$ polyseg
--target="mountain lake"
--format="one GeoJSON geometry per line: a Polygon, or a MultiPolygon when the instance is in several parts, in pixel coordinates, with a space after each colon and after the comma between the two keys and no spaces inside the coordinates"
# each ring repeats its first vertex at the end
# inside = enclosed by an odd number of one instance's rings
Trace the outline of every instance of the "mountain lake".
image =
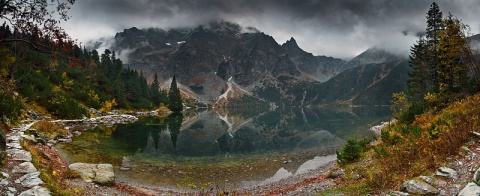
{"type": "Polygon", "coordinates": [[[154,117],[143,117],[135,123],[100,126],[83,131],[81,135],[75,137],[71,143],[60,143],[55,146],[70,164],[75,162],[92,163],[111,163],[114,167],[117,181],[126,181],[147,186],[158,186],[170,188],[203,187],[210,185],[224,186],[224,188],[234,188],[265,184],[288,177],[302,174],[319,167],[336,158],[335,152],[340,150],[348,137],[371,138],[375,135],[368,129],[391,118],[390,107],[378,106],[367,107],[317,108],[302,108],[296,107],[266,111],[260,111],[236,109],[226,110],[207,110],[187,111],[182,114],[173,114],[166,118],[154,117]]]}

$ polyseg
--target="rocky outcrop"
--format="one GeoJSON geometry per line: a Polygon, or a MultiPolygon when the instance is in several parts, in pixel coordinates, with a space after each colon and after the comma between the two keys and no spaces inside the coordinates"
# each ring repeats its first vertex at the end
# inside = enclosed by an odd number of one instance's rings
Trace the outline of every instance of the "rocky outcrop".
{"type": "Polygon", "coordinates": [[[79,173],[80,177],[86,182],[93,182],[101,185],[108,186],[113,186],[115,182],[115,178],[113,168],[114,167],[110,164],[97,164],[79,163],[75,163],[70,165],[69,164],[69,169],[79,173]]]}

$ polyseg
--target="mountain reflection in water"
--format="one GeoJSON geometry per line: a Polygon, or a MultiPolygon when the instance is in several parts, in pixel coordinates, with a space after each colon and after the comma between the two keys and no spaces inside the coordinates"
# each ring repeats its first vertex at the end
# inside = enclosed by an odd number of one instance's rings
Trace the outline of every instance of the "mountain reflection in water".
{"type": "Polygon", "coordinates": [[[124,156],[133,161],[132,171],[118,171],[119,178],[131,180],[146,184],[173,186],[186,177],[192,177],[197,183],[223,181],[226,175],[231,182],[265,182],[312,169],[329,158],[335,157],[335,152],[342,147],[345,138],[352,136],[359,137],[370,137],[374,135],[367,129],[383,120],[387,120],[391,114],[388,107],[356,108],[348,107],[339,109],[323,108],[319,109],[299,108],[289,108],[285,110],[262,111],[246,110],[216,110],[190,111],[184,114],[173,114],[166,118],[146,117],[134,123],[109,127],[98,127],[84,132],[79,136],[75,137],[73,143],[59,144],[58,146],[64,157],[70,162],[111,163],[118,169],[124,156]],[[170,176],[160,181],[159,176],[170,176]],[[309,160],[315,162],[308,167],[309,160]],[[149,171],[144,173],[139,171],[149,171]]]}

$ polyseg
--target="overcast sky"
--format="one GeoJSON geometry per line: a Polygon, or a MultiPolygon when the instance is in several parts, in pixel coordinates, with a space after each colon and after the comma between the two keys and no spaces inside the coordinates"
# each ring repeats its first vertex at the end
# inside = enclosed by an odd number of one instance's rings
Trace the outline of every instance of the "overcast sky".
{"type": "MultiPolygon", "coordinates": [[[[316,55],[324,55],[347,59],[352,57],[375,45],[381,46],[391,51],[407,55],[410,47],[417,39],[415,34],[426,29],[426,14],[432,1],[428,0],[77,0],[70,11],[72,18],[68,21],[61,24],[72,37],[84,43],[91,39],[112,36],[126,28],[135,27],[139,28],[158,27],[165,29],[179,27],[191,27],[214,20],[223,20],[237,23],[243,26],[253,26],[261,31],[274,37],[279,44],[286,42],[290,37],[294,37],[301,48],[316,55]]],[[[480,33],[480,0],[438,0],[437,2],[445,17],[450,12],[470,26],[472,35],[480,33]]]]}

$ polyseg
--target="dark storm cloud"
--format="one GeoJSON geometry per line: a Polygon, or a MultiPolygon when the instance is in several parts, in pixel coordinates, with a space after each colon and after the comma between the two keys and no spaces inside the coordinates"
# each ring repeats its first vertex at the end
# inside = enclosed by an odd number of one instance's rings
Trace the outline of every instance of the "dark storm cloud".
{"type": "MultiPolygon", "coordinates": [[[[323,54],[340,57],[348,58],[374,45],[383,45],[389,48],[398,48],[400,53],[408,51],[408,47],[416,40],[415,35],[425,29],[425,15],[432,1],[422,0],[280,0],[139,0],[79,0],[72,8],[71,13],[73,17],[66,25],[67,30],[71,30],[70,34],[83,41],[88,39],[111,35],[126,28],[134,26],[141,28],[150,27],[170,28],[175,27],[189,27],[215,20],[221,19],[255,27],[271,35],[280,43],[284,42],[291,37],[295,37],[302,48],[315,54],[323,54]]],[[[441,0],[437,2],[445,15],[450,12],[462,19],[464,23],[470,24],[474,33],[478,33],[479,25],[478,21],[480,1],[476,0],[441,0]]]]}

